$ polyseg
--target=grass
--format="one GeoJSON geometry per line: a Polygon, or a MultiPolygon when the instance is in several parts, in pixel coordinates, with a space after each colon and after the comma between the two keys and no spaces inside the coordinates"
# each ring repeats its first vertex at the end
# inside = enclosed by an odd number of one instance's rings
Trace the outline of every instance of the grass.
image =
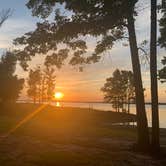
{"type": "MultiPolygon", "coordinates": [[[[134,153],[131,150],[132,145],[136,140],[136,129],[131,127],[113,126],[112,123],[129,121],[130,120],[135,121],[135,115],[128,115],[120,113],[108,112],[103,112],[81,108],[57,108],[52,106],[48,106],[31,119],[25,123],[12,133],[7,138],[0,141],[0,165],[7,166],[86,166],[118,166],[125,165],[123,166],[161,165],[165,166],[166,162],[165,160],[153,160],[151,157],[134,153]]],[[[34,112],[41,105],[25,104],[17,104],[15,105],[3,107],[0,113],[0,134],[1,138],[14,126],[28,115],[34,112]]],[[[162,131],[162,135],[164,136],[165,131],[162,131]]]]}

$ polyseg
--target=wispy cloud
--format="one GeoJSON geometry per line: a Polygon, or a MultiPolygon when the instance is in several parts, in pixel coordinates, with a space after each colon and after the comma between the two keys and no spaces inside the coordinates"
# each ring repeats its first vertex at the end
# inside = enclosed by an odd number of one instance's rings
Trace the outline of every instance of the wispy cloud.
{"type": "Polygon", "coordinates": [[[0,30],[0,37],[1,35],[0,42],[0,49],[4,49],[8,48],[12,46],[12,43],[13,39],[14,39],[24,34],[25,33],[30,31],[34,29],[35,28],[35,24],[34,22],[22,19],[10,18],[2,25],[2,26],[0,30]]]}

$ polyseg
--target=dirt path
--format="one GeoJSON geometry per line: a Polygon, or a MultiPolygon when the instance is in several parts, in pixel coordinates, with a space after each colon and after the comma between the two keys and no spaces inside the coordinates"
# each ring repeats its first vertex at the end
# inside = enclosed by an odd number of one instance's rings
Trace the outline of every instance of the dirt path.
{"type": "Polygon", "coordinates": [[[133,143],[132,141],[124,140],[111,139],[106,137],[101,139],[87,138],[76,138],[72,141],[68,140],[59,143],[55,140],[50,141],[46,140],[41,140],[27,136],[12,136],[0,144],[0,164],[4,166],[60,166],[64,166],[68,165],[73,166],[79,165],[96,166],[100,165],[105,166],[149,166],[166,166],[166,159],[156,160],[151,157],[150,156],[132,152],[131,147],[133,143]]]}

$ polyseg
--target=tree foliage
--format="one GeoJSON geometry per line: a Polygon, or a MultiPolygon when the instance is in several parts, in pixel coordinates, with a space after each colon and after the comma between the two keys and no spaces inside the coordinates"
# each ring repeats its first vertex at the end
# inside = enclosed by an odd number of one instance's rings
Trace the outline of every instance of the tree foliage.
{"type": "Polygon", "coordinates": [[[118,111],[120,111],[120,107],[124,112],[124,104],[130,103],[135,97],[135,92],[134,81],[133,74],[131,71],[127,71],[123,70],[121,71],[118,69],[116,69],[113,73],[112,77],[107,78],[105,83],[101,90],[103,91],[104,95],[104,100],[107,102],[112,103],[114,108],[118,111]]]}
{"type": "MultiPolygon", "coordinates": [[[[162,16],[159,21],[160,29],[160,36],[158,40],[159,45],[164,48],[166,48],[166,2],[163,0],[162,1],[162,5],[160,7],[162,15],[162,16]]],[[[166,65],[165,67],[166,63],[166,58],[165,56],[161,62],[164,66],[161,70],[160,68],[158,75],[159,75],[159,78],[162,83],[166,82],[166,65]]]]}
{"type": "Polygon", "coordinates": [[[33,98],[34,102],[35,103],[39,96],[40,91],[41,77],[42,79],[41,74],[40,68],[37,68],[34,70],[31,69],[29,72],[29,77],[27,82],[28,84],[28,88],[27,93],[29,97],[33,98]]]}
{"type": "Polygon", "coordinates": [[[71,54],[69,63],[73,65],[94,62],[98,62],[102,53],[112,48],[115,42],[119,40],[126,39],[126,19],[128,15],[129,8],[133,8],[137,0],[128,1],[124,0],[94,0],[72,1],[64,0],[54,0],[50,1],[44,0],[31,0],[27,3],[27,7],[32,10],[32,14],[39,17],[44,18],[44,20],[42,23],[37,23],[37,27],[35,31],[27,33],[21,37],[16,39],[14,42],[17,45],[25,45],[24,50],[18,52],[18,57],[22,62],[22,66],[26,69],[27,66],[26,61],[30,60],[32,56],[39,53],[44,54],[48,54],[46,61],[50,63],[54,62],[54,64],[59,68],[63,64],[64,60],[68,57],[68,53],[71,49],[70,56],[71,54]],[[83,39],[83,36],[87,36],[88,35],[97,39],[96,46],[93,53],[89,57],[86,53],[87,48],[86,43],[83,39]],[[58,51],[58,46],[59,42],[65,44],[66,49],[58,51]],[[56,13],[54,19],[50,22],[46,20],[52,13],[56,13]],[[67,14],[63,14],[62,11],[66,11],[67,14]]]}
{"type": "Polygon", "coordinates": [[[158,40],[159,45],[163,48],[166,48],[166,4],[164,0],[162,1],[162,5],[160,5],[160,9],[161,9],[162,16],[159,21],[160,31],[160,36],[158,40]]]}
{"type": "Polygon", "coordinates": [[[56,81],[55,70],[52,68],[46,67],[44,71],[45,78],[46,82],[46,87],[47,85],[46,91],[47,99],[48,101],[52,100],[55,90],[55,85],[56,81]]]}
{"type": "Polygon", "coordinates": [[[13,101],[13,102],[19,97],[20,91],[21,91],[23,87],[24,79],[20,79],[14,74],[16,69],[16,64],[17,60],[15,54],[11,52],[7,51],[9,52],[4,53],[1,58],[0,63],[0,101],[4,103],[5,102],[9,101],[13,101]]]}
{"type": "Polygon", "coordinates": [[[47,66],[44,70],[41,70],[40,66],[33,70],[31,69],[29,72],[29,77],[27,82],[28,84],[28,88],[27,93],[29,97],[33,99],[34,103],[36,103],[38,99],[39,104],[41,102],[48,101],[48,102],[52,100],[53,98],[55,88],[55,84],[56,80],[55,72],[54,68],[50,67],[47,66]]]}
{"type": "Polygon", "coordinates": [[[161,69],[160,69],[158,73],[159,79],[161,83],[165,83],[166,81],[166,57],[164,57],[162,61],[162,64],[165,66],[161,69]]]}

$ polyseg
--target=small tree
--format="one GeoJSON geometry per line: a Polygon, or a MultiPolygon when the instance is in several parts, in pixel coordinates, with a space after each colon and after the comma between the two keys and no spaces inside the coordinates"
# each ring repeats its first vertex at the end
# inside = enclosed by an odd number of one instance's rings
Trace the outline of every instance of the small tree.
{"type": "Polygon", "coordinates": [[[54,68],[52,68],[48,66],[46,66],[44,70],[40,70],[42,69],[39,67],[34,70],[31,69],[29,72],[28,85],[29,88],[27,92],[29,97],[32,98],[35,104],[37,99],[38,100],[40,104],[40,102],[44,102],[44,100],[50,102],[53,96],[55,87],[55,81],[56,75],[55,77],[55,72],[54,68]]]}
{"type": "Polygon", "coordinates": [[[103,88],[101,89],[104,93],[104,98],[106,102],[108,102],[112,103],[113,107],[114,108],[119,112],[121,108],[123,112],[124,110],[124,104],[128,103],[128,113],[130,108],[131,107],[129,107],[131,99],[135,98],[135,89],[133,81],[133,73],[130,71],[121,71],[117,69],[113,72],[113,76],[109,78],[106,79],[106,83],[105,83],[103,88]]]}
{"type": "Polygon", "coordinates": [[[27,84],[28,82],[28,87],[29,89],[27,91],[29,97],[30,97],[31,99],[32,97],[35,104],[37,99],[41,100],[40,99],[40,94],[41,78],[41,71],[39,67],[34,70],[31,69],[29,72],[29,76],[28,80],[27,84]]]}
{"type": "Polygon", "coordinates": [[[125,86],[125,95],[124,93],[125,97],[125,104],[126,102],[128,106],[127,108],[127,112],[130,113],[130,103],[133,101],[135,101],[135,93],[134,78],[133,73],[131,71],[127,71],[123,70],[124,71],[120,71],[122,72],[123,82],[125,86]]]}
{"type": "Polygon", "coordinates": [[[55,72],[54,68],[51,68],[47,66],[44,71],[45,82],[46,84],[46,89],[47,101],[50,102],[53,97],[55,88],[55,81],[56,79],[55,72]]]}

